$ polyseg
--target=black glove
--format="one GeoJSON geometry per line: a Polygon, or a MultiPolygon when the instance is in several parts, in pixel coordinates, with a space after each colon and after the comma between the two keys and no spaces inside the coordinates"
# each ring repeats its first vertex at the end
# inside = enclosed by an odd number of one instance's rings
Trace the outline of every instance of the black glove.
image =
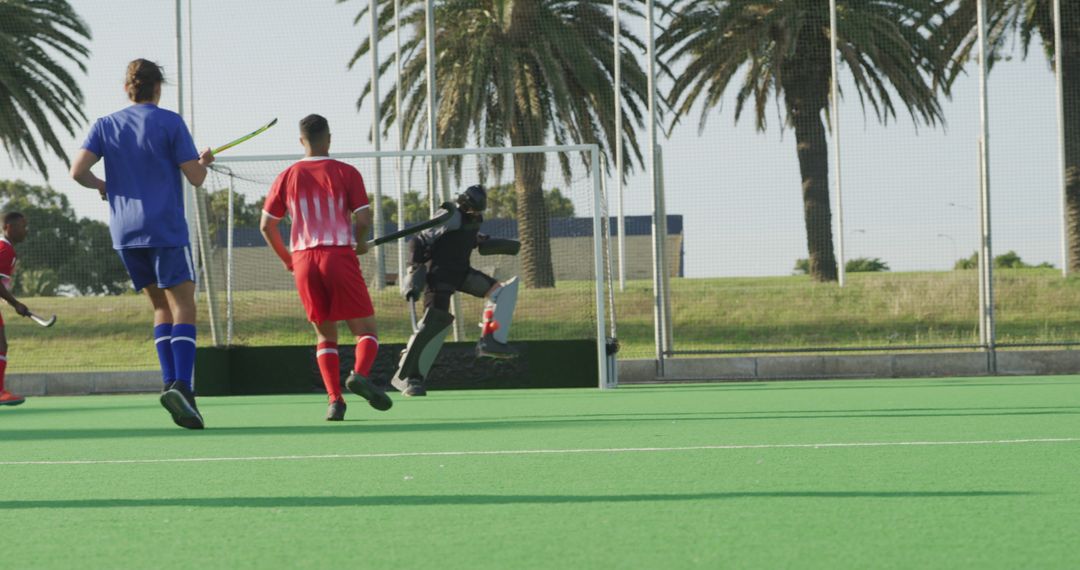
{"type": "Polygon", "coordinates": [[[414,301],[419,300],[426,285],[427,269],[426,264],[412,264],[408,268],[400,286],[402,297],[408,301],[414,301]]]}

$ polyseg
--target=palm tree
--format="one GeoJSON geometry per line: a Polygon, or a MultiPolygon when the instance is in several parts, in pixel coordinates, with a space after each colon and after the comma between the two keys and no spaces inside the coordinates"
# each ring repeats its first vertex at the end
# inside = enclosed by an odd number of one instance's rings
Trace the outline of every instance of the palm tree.
{"type": "MultiPolygon", "coordinates": [[[[673,0],[671,23],[658,39],[658,48],[669,66],[682,65],[667,99],[674,109],[673,125],[702,98],[703,106],[699,127],[703,127],[710,110],[719,105],[730,83],[742,74],[735,102],[736,122],[749,101],[755,106],[757,129],[765,130],[769,95],[784,101],[786,126],[793,128],[802,181],[802,198],[811,277],[818,281],[836,281],[838,267],[834,256],[828,176],[829,170],[826,130],[822,117],[829,104],[831,64],[829,3],[825,0],[673,0]]],[[[939,49],[930,39],[939,23],[943,8],[941,0],[838,0],[838,47],[842,63],[851,71],[861,104],[869,103],[879,121],[885,124],[896,117],[896,105],[904,106],[915,122],[932,126],[943,121],[937,90],[945,65],[939,49]]]]}
{"type": "MultiPolygon", "coordinates": [[[[1026,59],[1033,41],[1038,34],[1051,65],[1056,66],[1060,60],[1064,96],[1064,124],[1071,127],[1065,130],[1065,206],[1068,267],[1080,268],[1080,128],[1075,127],[1080,124],[1080,2],[1065,0],[1060,1],[1062,36],[1062,46],[1055,45],[1053,0],[988,0],[987,34],[989,53],[988,64],[990,68],[1011,46],[1010,40],[1018,34],[1026,59]],[[1059,61],[1057,55],[1059,46],[1062,53],[1059,61]]],[[[964,67],[977,52],[976,4],[974,0],[961,0],[947,22],[946,51],[955,55],[955,63],[950,74],[950,81],[955,80],[963,71],[964,67]]]]}
{"type": "MultiPolygon", "coordinates": [[[[491,146],[598,143],[604,153],[613,146],[616,135],[613,77],[614,55],[610,3],[605,0],[438,0],[435,5],[436,83],[439,91],[437,105],[437,147],[491,146]]],[[[546,163],[544,154],[513,154],[514,178],[522,249],[520,254],[526,287],[554,287],[549,234],[542,187],[546,163]]],[[[413,32],[403,45],[402,74],[397,84],[402,88],[404,137],[418,147],[425,143],[426,91],[423,0],[403,0],[401,24],[413,32]]],[[[624,145],[640,165],[642,160],[633,126],[642,124],[642,105],[647,89],[647,78],[633,56],[632,49],[641,50],[641,41],[625,30],[619,46],[623,54],[622,91],[624,145]]],[[[381,102],[386,131],[397,119],[393,110],[394,89],[381,102]]],[[[380,9],[379,35],[386,38],[393,30],[391,9],[380,9]]],[[[351,67],[368,53],[369,41],[365,38],[349,63],[351,67]]],[[[490,163],[497,176],[503,168],[502,157],[495,156],[490,163]]],[[[380,76],[393,68],[392,55],[380,64],[380,76]]],[[[569,157],[558,156],[565,176],[570,172],[569,157]]],[[[370,79],[358,102],[358,108],[371,91],[370,79]]],[[[626,3],[625,12],[635,14],[634,4],[626,3]]],[[[357,21],[367,13],[366,7],[357,17],[357,21]]],[[[632,161],[625,161],[628,172],[632,161]]]]}
{"type": "Polygon", "coordinates": [[[28,162],[47,178],[48,171],[43,158],[43,146],[69,164],[69,159],[52,126],[53,119],[72,136],[86,118],[82,110],[83,95],[76,81],[65,68],[63,60],[71,61],[85,74],[89,50],[84,43],[91,38],[90,30],[66,0],[2,0],[0,4],[0,140],[8,154],[17,162],[28,162]]]}

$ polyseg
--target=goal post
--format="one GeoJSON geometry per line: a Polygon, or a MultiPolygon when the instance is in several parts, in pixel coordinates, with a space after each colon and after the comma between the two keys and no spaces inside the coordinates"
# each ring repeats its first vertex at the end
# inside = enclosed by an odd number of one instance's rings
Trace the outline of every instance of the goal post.
{"type": "MultiPolygon", "coordinates": [[[[489,205],[481,231],[494,237],[520,239],[523,251],[517,257],[472,255],[472,267],[502,281],[517,275],[523,284],[510,334],[512,342],[567,340],[594,340],[596,351],[597,386],[608,389],[618,384],[608,320],[610,240],[607,205],[602,182],[605,175],[597,144],[331,153],[331,157],[354,166],[364,175],[369,197],[374,197],[376,179],[368,177],[377,162],[399,165],[398,179],[405,181],[396,192],[383,190],[381,207],[385,234],[429,218],[429,200],[440,202],[476,183],[489,188],[489,205]],[[428,165],[435,165],[436,181],[427,177],[428,165]]],[[[289,275],[264,243],[257,225],[263,202],[276,176],[302,156],[287,154],[218,157],[199,197],[207,203],[206,232],[214,246],[205,258],[209,273],[228,277],[215,283],[224,283],[226,338],[245,345],[310,344],[311,336],[289,275]]],[[[407,306],[398,293],[399,270],[391,265],[380,277],[372,255],[359,258],[375,307],[381,343],[405,342],[411,332],[407,306]]],[[[483,300],[459,293],[455,309],[462,342],[477,340],[483,300]]],[[[381,245],[384,258],[395,259],[406,240],[381,245]]]]}

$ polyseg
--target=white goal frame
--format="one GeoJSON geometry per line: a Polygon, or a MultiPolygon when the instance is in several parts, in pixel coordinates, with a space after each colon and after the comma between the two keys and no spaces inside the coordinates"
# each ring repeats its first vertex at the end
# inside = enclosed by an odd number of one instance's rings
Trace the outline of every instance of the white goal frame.
{"type": "MultiPolygon", "coordinates": [[[[567,153],[588,154],[589,175],[592,183],[593,203],[592,221],[595,287],[596,341],[598,385],[601,390],[617,386],[617,369],[614,364],[615,354],[607,355],[607,342],[605,292],[606,280],[610,278],[605,271],[605,253],[609,256],[610,240],[603,239],[606,224],[602,224],[602,218],[606,216],[610,219],[603,193],[600,150],[597,144],[577,145],[561,145],[435,149],[425,150],[377,151],[331,153],[330,158],[349,159],[392,159],[420,157],[438,158],[460,156],[507,155],[533,153],[567,153]]],[[[216,159],[215,164],[226,167],[230,164],[250,162],[283,161],[296,161],[303,157],[298,154],[224,156],[216,159]]],[[[231,255],[227,255],[226,299],[227,329],[232,330],[232,277],[231,255]]],[[[229,221],[230,247],[233,215],[230,203],[229,221]]],[[[429,193],[437,190],[429,186],[429,193]]]]}

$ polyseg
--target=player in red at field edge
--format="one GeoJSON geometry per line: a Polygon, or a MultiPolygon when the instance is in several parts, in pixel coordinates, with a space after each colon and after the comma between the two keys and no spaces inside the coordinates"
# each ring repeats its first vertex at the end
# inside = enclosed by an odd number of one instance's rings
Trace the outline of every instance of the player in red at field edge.
{"type": "MultiPolygon", "coordinates": [[[[3,216],[3,237],[0,237],[0,280],[3,284],[0,288],[0,297],[15,309],[16,313],[26,318],[31,314],[29,309],[15,298],[11,292],[13,278],[16,261],[16,253],[13,245],[21,242],[26,238],[28,231],[27,220],[23,214],[18,212],[9,212],[3,216]]],[[[25,402],[25,398],[14,394],[6,390],[4,383],[7,364],[7,356],[8,348],[5,328],[0,315],[0,405],[14,406],[25,402]]]]}
{"type": "Polygon", "coordinates": [[[348,389],[364,398],[377,410],[389,410],[393,403],[383,389],[370,381],[369,376],[378,348],[374,309],[356,256],[368,252],[366,240],[372,217],[362,177],[355,167],[328,157],[331,137],[327,119],[313,113],[300,121],[301,143],[305,149],[305,156],[278,175],[265,201],[260,227],[264,238],[294,277],[301,301],[317,335],[316,360],[330,400],[326,421],[344,420],[346,405],[342,396],[339,367],[337,322],[344,321],[356,338],[355,365],[346,382],[348,389]],[[285,214],[291,218],[290,247],[286,248],[278,226],[285,214]]]}

